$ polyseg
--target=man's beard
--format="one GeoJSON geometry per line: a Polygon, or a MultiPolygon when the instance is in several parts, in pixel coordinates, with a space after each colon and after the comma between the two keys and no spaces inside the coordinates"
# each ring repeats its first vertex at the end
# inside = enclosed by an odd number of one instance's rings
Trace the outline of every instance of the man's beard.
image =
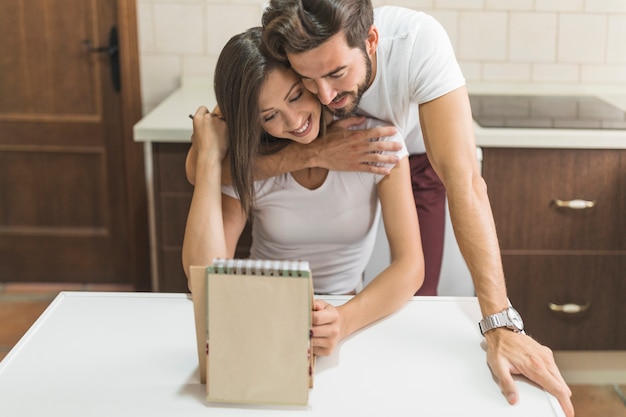
{"type": "Polygon", "coordinates": [[[367,89],[370,83],[372,74],[372,63],[371,61],[364,51],[363,53],[366,69],[366,74],[362,83],[357,86],[357,92],[343,92],[337,95],[337,97],[332,101],[338,101],[342,99],[346,96],[351,97],[352,99],[351,103],[342,108],[328,108],[335,116],[342,118],[355,113],[359,103],[363,95],[367,89]]]}

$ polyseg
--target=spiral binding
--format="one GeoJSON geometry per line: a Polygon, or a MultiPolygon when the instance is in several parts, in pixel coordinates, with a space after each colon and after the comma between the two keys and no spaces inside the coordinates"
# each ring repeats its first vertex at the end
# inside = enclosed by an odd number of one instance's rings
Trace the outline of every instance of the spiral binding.
{"type": "Polygon", "coordinates": [[[249,259],[229,259],[217,258],[213,260],[213,265],[208,267],[208,272],[215,274],[250,275],[270,276],[291,277],[310,277],[310,267],[308,261],[269,260],[249,259]]]}

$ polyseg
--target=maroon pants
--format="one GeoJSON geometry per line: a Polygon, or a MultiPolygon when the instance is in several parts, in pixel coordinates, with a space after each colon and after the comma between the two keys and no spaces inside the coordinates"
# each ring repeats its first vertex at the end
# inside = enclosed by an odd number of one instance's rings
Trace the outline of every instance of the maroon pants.
{"type": "Polygon", "coordinates": [[[425,263],[425,277],[423,285],[415,295],[437,295],[437,289],[442,262],[445,218],[445,204],[446,198],[445,187],[430,164],[426,154],[409,155],[412,187],[418,216],[425,263]]]}

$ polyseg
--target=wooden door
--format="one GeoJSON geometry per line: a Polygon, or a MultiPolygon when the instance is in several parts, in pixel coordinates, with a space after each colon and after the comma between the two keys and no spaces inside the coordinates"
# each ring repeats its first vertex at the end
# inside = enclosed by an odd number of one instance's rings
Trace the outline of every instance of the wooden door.
{"type": "Polygon", "coordinates": [[[138,169],[130,155],[122,109],[123,95],[114,88],[109,54],[90,52],[84,41],[89,39],[94,46],[108,45],[111,28],[118,23],[117,0],[8,0],[0,2],[0,281],[118,283],[134,284],[145,279],[136,277],[137,271],[147,271],[136,262],[147,263],[147,259],[137,256],[138,235],[134,222],[145,214],[132,195],[138,169]]]}

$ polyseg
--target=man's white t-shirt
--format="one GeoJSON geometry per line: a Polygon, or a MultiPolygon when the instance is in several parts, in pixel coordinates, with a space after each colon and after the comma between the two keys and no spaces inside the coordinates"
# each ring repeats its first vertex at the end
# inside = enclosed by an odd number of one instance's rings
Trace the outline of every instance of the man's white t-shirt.
{"type": "Polygon", "coordinates": [[[465,85],[465,80],[455,57],[453,49],[444,28],[432,17],[421,12],[394,6],[385,6],[375,9],[375,25],[379,32],[379,43],[377,49],[377,62],[376,75],[372,84],[365,92],[358,107],[358,113],[389,122],[404,132],[405,140],[409,154],[425,153],[424,142],[419,122],[418,105],[434,99],[465,85]]]}
{"type": "MultiPolygon", "coordinates": [[[[362,277],[373,249],[380,215],[380,207],[377,191],[377,184],[384,176],[361,172],[329,171],[324,183],[317,189],[311,190],[300,185],[290,173],[255,182],[255,196],[253,212],[251,259],[300,260],[308,261],[311,267],[315,292],[319,294],[345,294],[360,288],[362,277]]],[[[234,198],[238,198],[232,186],[222,186],[222,192],[234,198]]],[[[383,139],[403,143],[401,134],[383,139]]],[[[368,118],[365,128],[383,124],[368,118]]],[[[402,158],[408,155],[405,146],[395,154],[402,158]]]]}

